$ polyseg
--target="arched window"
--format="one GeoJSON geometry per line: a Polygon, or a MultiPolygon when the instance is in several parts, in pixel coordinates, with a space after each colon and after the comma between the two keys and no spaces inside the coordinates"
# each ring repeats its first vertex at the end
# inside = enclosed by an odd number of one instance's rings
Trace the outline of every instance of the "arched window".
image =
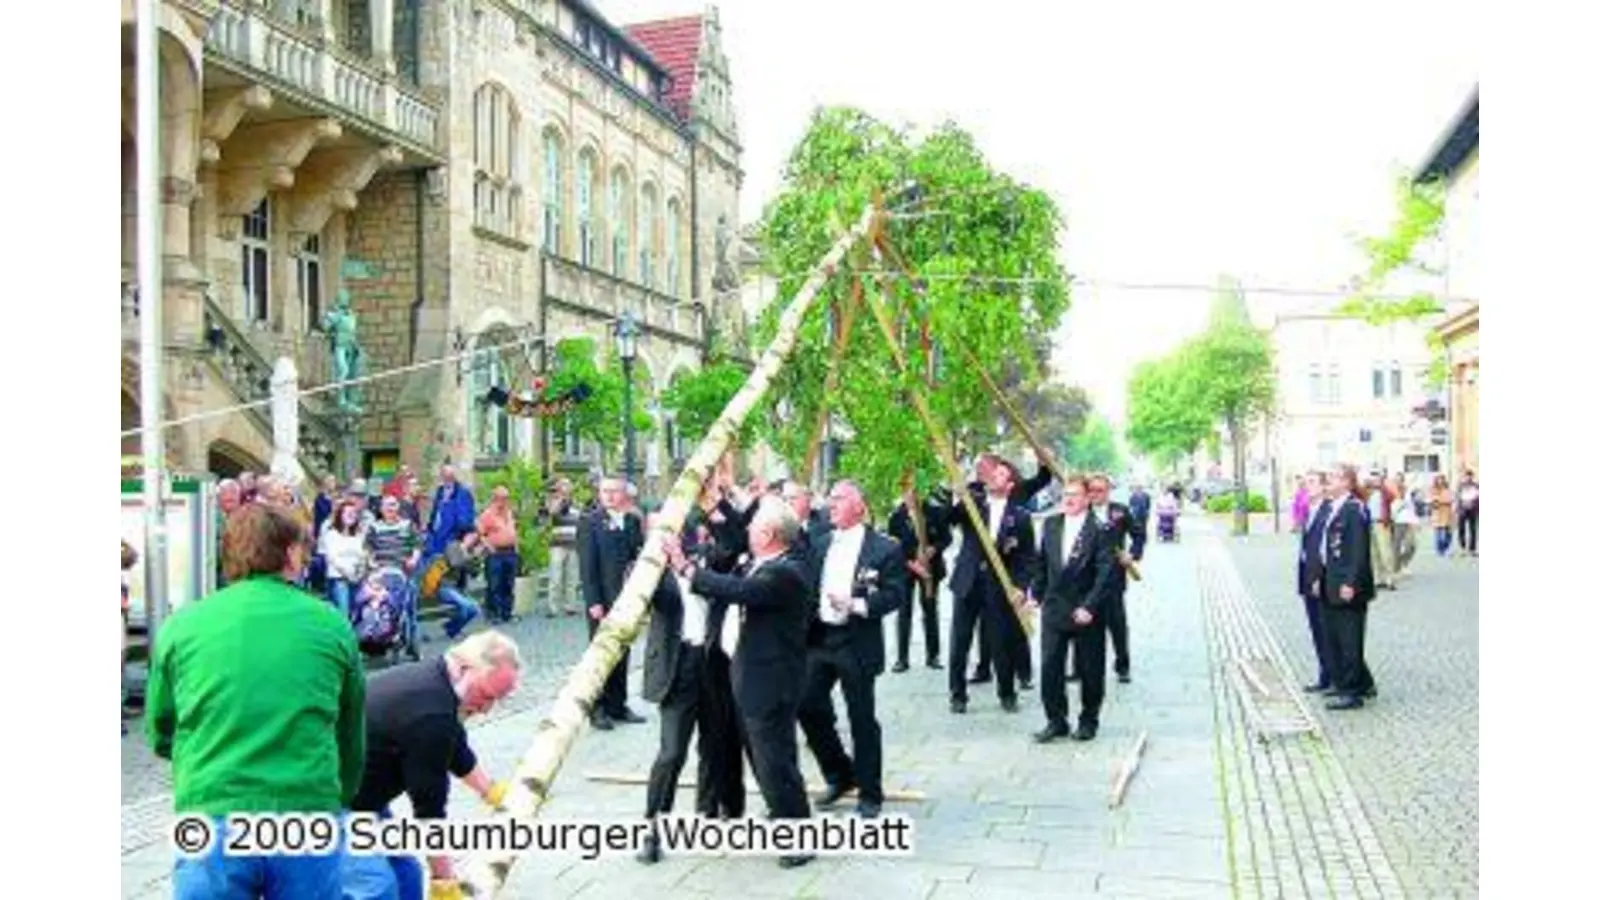
{"type": "Polygon", "coordinates": [[[521,193],[516,175],[520,118],[508,91],[496,84],[485,84],[474,93],[474,224],[510,236],[516,236],[520,225],[516,199],[521,193]]]}
{"type": "Polygon", "coordinates": [[[593,150],[586,148],[578,156],[577,171],[577,222],[579,241],[579,260],[585,266],[595,266],[598,256],[598,235],[593,213],[595,180],[597,161],[593,150]]]}
{"type": "Polygon", "coordinates": [[[622,168],[618,167],[612,171],[608,201],[608,219],[612,232],[612,273],[619,278],[627,278],[629,249],[628,232],[630,225],[631,205],[629,201],[628,176],[622,168]]]}
{"type": "Polygon", "coordinates": [[[679,252],[681,207],[678,199],[674,197],[668,200],[665,223],[665,273],[666,277],[665,292],[671,296],[682,297],[680,281],[679,252]]]}
{"type": "Polygon", "coordinates": [[[543,244],[545,251],[554,255],[561,255],[563,250],[562,234],[564,181],[563,177],[563,146],[559,134],[552,129],[545,131],[543,138],[544,163],[543,218],[543,244]]]}
{"type": "Polygon", "coordinates": [[[639,282],[648,288],[655,288],[655,257],[654,253],[656,212],[657,212],[656,193],[654,185],[647,183],[641,188],[638,215],[637,237],[639,245],[639,282]]]}

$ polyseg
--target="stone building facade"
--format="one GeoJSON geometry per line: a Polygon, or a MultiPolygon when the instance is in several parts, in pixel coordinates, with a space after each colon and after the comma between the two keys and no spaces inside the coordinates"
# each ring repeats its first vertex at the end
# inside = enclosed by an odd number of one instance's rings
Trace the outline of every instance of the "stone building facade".
{"type": "MultiPolygon", "coordinates": [[[[582,0],[166,0],[160,5],[166,419],[261,400],[272,359],[289,355],[308,389],[331,379],[325,316],[343,293],[356,317],[366,374],[403,370],[360,386],[360,415],[342,415],[332,391],[305,396],[301,406],[301,462],[311,473],[351,466],[369,475],[404,461],[420,471],[441,461],[492,467],[514,454],[536,454],[557,465],[595,450],[545,436],[480,401],[490,384],[523,390],[559,341],[587,337],[608,348],[617,318],[630,313],[643,327],[637,366],[648,410],[676,372],[699,365],[711,334],[737,318],[737,277],[728,279],[738,235],[739,147],[717,12],[617,28],[582,0]]],[[[262,407],[167,430],[169,458],[177,468],[226,474],[270,460],[270,426],[262,407]]],[[[136,172],[132,2],[123,0],[124,431],[138,424],[138,298],[133,288],[136,172]]],[[[667,427],[639,455],[663,467],[667,427]]]]}

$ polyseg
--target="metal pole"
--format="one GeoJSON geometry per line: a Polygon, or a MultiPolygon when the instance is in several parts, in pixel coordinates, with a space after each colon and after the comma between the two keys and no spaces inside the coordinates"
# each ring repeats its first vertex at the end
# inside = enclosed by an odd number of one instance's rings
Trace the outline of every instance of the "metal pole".
{"type": "Polygon", "coordinates": [[[635,434],[633,416],[633,369],[634,361],[631,355],[623,358],[624,378],[624,424],[625,444],[624,475],[630,486],[634,483],[635,449],[635,434]]]}
{"type": "Polygon", "coordinates": [[[160,187],[161,168],[157,0],[139,0],[136,10],[136,33],[137,270],[140,312],[140,387],[143,496],[145,519],[145,598],[148,635],[153,647],[155,636],[169,609],[165,496],[164,444],[160,413],[163,409],[161,367],[163,351],[161,241],[163,232],[160,187]]]}

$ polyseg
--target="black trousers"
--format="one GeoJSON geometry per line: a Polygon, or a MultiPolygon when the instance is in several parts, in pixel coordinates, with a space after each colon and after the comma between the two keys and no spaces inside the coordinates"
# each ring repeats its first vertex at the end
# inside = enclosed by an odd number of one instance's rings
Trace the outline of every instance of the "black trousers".
{"type": "Polygon", "coordinates": [[[1334,691],[1343,696],[1359,697],[1376,686],[1364,657],[1367,608],[1366,603],[1335,603],[1325,602],[1320,605],[1334,691]]]}
{"type": "Polygon", "coordinates": [[[1323,624],[1322,601],[1313,596],[1303,595],[1302,598],[1313,643],[1317,666],[1316,684],[1327,687],[1333,684],[1332,671],[1323,624]]]}
{"type": "MultiPolygon", "coordinates": [[[[631,650],[625,649],[616,667],[612,670],[605,683],[595,710],[596,713],[604,713],[612,717],[621,716],[626,709],[627,693],[627,681],[631,650]]],[[[591,641],[599,627],[599,622],[586,616],[591,641]]]]}
{"type": "MultiPolygon", "coordinates": [[[[671,812],[680,776],[686,761],[691,737],[698,735],[703,769],[710,730],[704,721],[709,709],[706,701],[705,650],[686,644],[680,647],[674,680],[660,706],[659,748],[649,774],[645,815],[649,817],[671,812]]],[[[708,814],[707,796],[713,793],[713,787],[702,778],[697,781],[697,812],[708,814]]],[[[709,812],[714,813],[715,807],[711,806],[709,812]]]]}
{"type": "Polygon", "coordinates": [[[822,646],[808,650],[807,678],[799,715],[799,723],[821,772],[830,785],[857,786],[862,801],[882,803],[882,733],[875,711],[875,675],[866,669],[843,627],[830,627],[822,646]],[[836,682],[843,692],[855,753],[854,763],[844,748],[837,729],[831,693],[836,682]]]}
{"type": "Polygon", "coordinates": [[[731,661],[717,644],[713,643],[705,652],[702,696],[705,710],[702,720],[702,738],[698,746],[699,758],[697,793],[697,811],[705,815],[726,818],[743,818],[746,807],[746,790],[744,780],[744,765],[747,749],[743,723],[733,696],[731,678],[731,661]]]}
{"type": "Polygon", "coordinates": [[[931,584],[913,576],[905,603],[898,612],[896,621],[898,661],[903,664],[908,664],[913,607],[920,604],[925,647],[925,661],[931,663],[939,660],[940,650],[938,608],[939,579],[932,579],[931,584]]]}
{"type": "MultiPolygon", "coordinates": [[[[1126,583],[1125,579],[1111,594],[1104,610],[1104,625],[1114,652],[1113,668],[1117,674],[1121,675],[1130,673],[1129,641],[1125,599],[1126,583]]],[[[1099,668],[1104,669],[1104,661],[1099,668]]]]}
{"type": "MultiPolygon", "coordinates": [[[[1018,627],[1009,644],[1016,677],[1023,682],[1033,682],[1033,670],[1032,649],[1026,634],[1018,627]]],[[[988,619],[980,616],[977,627],[977,638],[979,645],[979,655],[974,674],[988,675],[992,673],[992,644],[988,638],[988,619]]]]}
{"type": "Polygon", "coordinates": [[[1463,552],[1471,553],[1477,550],[1478,536],[1479,510],[1475,508],[1461,512],[1458,518],[1458,545],[1463,552]]]}
{"type": "Polygon", "coordinates": [[[1019,662],[1027,665],[1026,679],[1031,680],[1031,654],[1027,653],[1027,637],[1010,605],[1002,597],[1000,587],[993,579],[985,577],[967,595],[956,599],[952,618],[948,685],[952,699],[967,700],[966,664],[975,630],[981,621],[980,638],[984,640],[990,652],[999,697],[1002,701],[1015,699],[1019,662]]]}
{"type": "Polygon", "coordinates": [[[1148,534],[1148,518],[1141,521],[1139,529],[1135,531],[1130,530],[1130,543],[1129,552],[1135,561],[1142,560],[1148,534]]]}
{"type": "Polygon", "coordinates": [[[748,741],[752,765],[762,795],[773,818],[784,819],[809,818],[810,805],[798,763],[797,718],[799,705],[797,701],[754,712],[745,711],[743,715],[744,734],[748,741]]]}
{"type": "Polygon", "coordinates": [[[1069,705],[1066,692],[1066,673],[1069,648],[1075,648],[1073,655],[1080,674],[1080,727],[1097,727],[1105,692],[1106,627],[1097,621],[1084,628],[1063,628],[1041,624],[1041,662],[1040,683],[1041,699],[1049,725],[1068,727],[1069,705]]]}

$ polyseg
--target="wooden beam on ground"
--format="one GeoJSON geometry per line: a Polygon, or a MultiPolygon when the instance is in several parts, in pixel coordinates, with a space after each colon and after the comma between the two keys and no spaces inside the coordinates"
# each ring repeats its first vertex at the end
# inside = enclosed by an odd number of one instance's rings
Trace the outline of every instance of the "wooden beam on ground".
{"type": "MultiPolygon", "coordinates": [[[[647,773],[612,773],[591,771],[583,773],[586,780],[598,783],[637,786],[646,786],[650,778],[647,773]]],[[[886,802],[924,802],[928,799],[924,791],[905,788],[897,789],[885,787],[884,798],[886,802]]],[[[813,783],[807,785],[807,791],[813,798],[822,796],[828,789],[825,784],[813,783]]],[[[695,779],[685,779],[678,782],[678,789],[692,789],[697,786],[695,779]]],[[[759,793],[759,786],[752,782],[747,782],[746,787],[747,791],[759,793]]],[[[857,796],[857,791],[852,789],[843,796],[849,797],[857,796]]]]}
{"type": "Polygon", "coordinates": [[[1141,732],[1132,750],[1124,760],[1113,780],[1108,806],[1113,809],[1120,807],[1133,777],[1139,767],[1142,756],[1148,742],[1148,732],[1141,732]]]}
{"type": "Polygon", "coordinates": [[[1270,698],[1272,694],[1269,688],[1257,672],[1249,660],[1241,659],[1237,663],[1245,679],[1256,691],[1262,698],[1270,698]]]}

